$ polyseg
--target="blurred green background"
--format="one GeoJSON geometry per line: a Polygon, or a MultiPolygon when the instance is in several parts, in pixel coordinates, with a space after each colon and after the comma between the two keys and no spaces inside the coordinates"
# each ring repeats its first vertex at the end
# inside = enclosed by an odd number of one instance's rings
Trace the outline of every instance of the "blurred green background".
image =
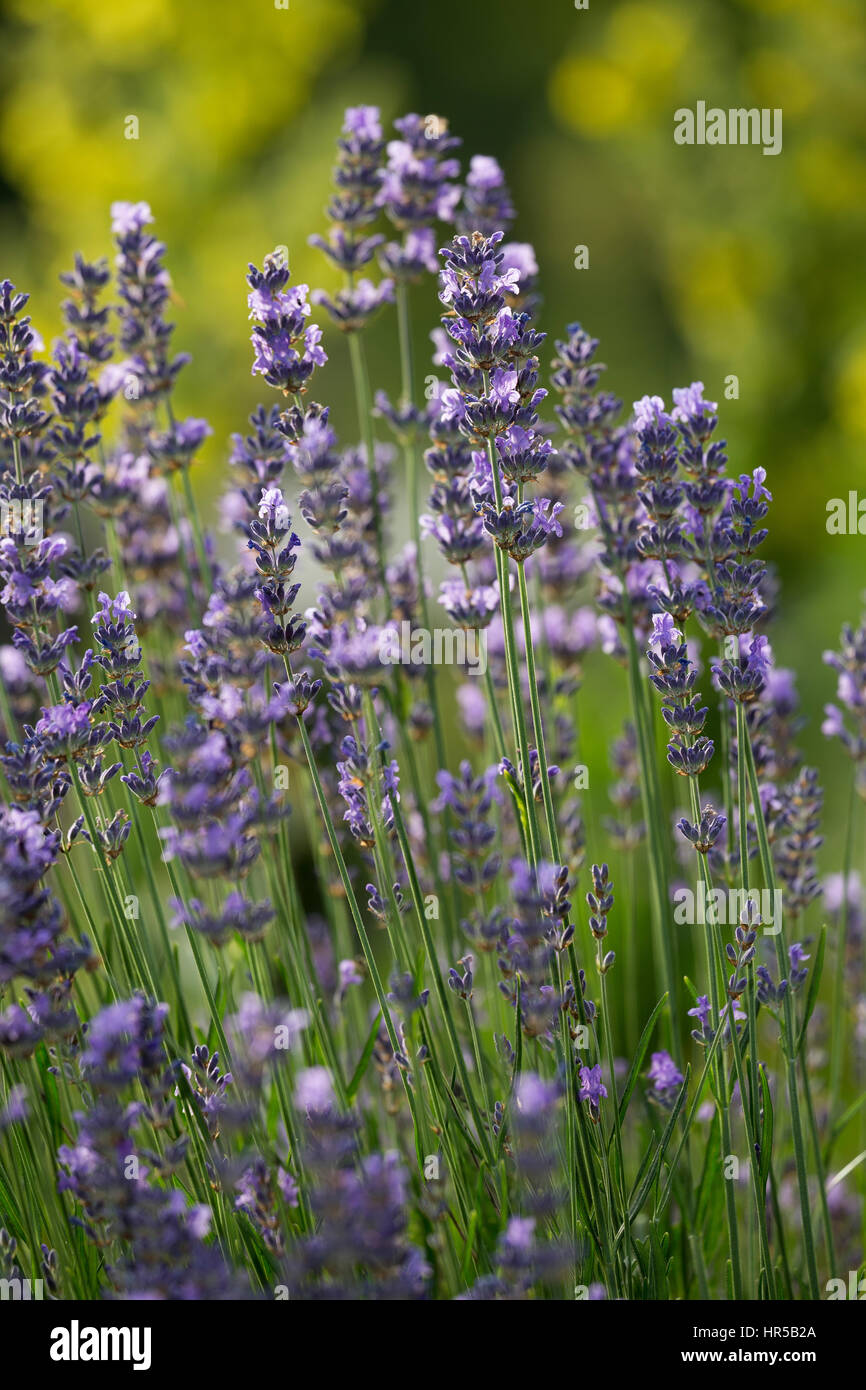
{"type": "MultiPolygon", "coordinates": [[[[500,0],[494,7],[457,0],[291,0],[281,9],[270,0],[123,0],[8,0],[0,26],[0,272],[31,291],[33,315],[47,342],[59,330],[57,275],[78,248],[91,258],[109,252],[108,207],[115,198],[146,199],[153,207],[177,291],[177,345],[195,358],[180,380],[179,410],[208,417],[214,428],[197,486],[205,498],[216,488],[230,434],[268,391],[251,379],[244,278],[246,263],[282,243],[289,248],[293,278],[331,289],[335,279],[305,238],[323,225],[334,139],[346,104],[379,103],[387,121],[407,110],[442,113],[464,141],[464,154],[493,153],[506,169],[520,215],[513,235],[535,244],[542,272],[543,324],[552,338],[577,317],[601,339],[611,387],[627,400],[700,378],[719,402],[734,471],[765,465],[775,497],[768,554],[780,567],[784,604],[772,637],[780,661],[797,667],[810,726],[804,738],[807,755],[821,760],[830,793],[848,783],[844,757],[818,733],[822,703],[833,696],[833,675],[819,663],[821,650],[836,643],[840,622],[859,617],[866,539],[826,534],[826,500],[866,485],[866,330],[863,255],[866,226],[866,30],[862,0],[593,0],[581,11],[569,0],[500,0]],[[774,159],[754,147],[680,147],[673,142],[673,111],[702,99],[709,105],[783,108],[784,147],[774,159]],[[739,377],[739,400],[723,401],[724,379],[739,377]],[[573,268],[577,244],[589,246],[589,269],[573,268]],[[128,116],[138,117],[139,139],[123,138],[128,116]]],[[[316,386],[345,441],[355,433],[345,345],[329,332],[330,361],[316,386]]],[[[375,385],[397,390],[393,322],[385,315],[371,331],[375,385]]],[[[437,311],[432,285],[413,301],[420,353],[437,311]]],[[[839,829],[847,797],[830,795],[827,818],[839,829]]]]}

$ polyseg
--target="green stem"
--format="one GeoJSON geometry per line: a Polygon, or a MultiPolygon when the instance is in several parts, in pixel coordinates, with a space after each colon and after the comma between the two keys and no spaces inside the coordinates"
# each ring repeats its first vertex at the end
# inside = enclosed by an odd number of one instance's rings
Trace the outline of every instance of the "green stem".
{"type": "Polygon", "coordinates": [[[348,334],[348,338],[358,417],[360,437],[364,447],[370,490],[380,580],[383,592],[387,592],[384,542],[382,521],[379,505],[379,482],[376,468],[375,449],[371,410],[372,404],[365,352],[359,332],[353,331],[348,334]]]}
{"type": "MultiPolygon", "coordinates": [[[[303,717],[299,715],[297,723],[321,816],[338,870],[355,927],[360,941],[392,1050],[395,1054],[401,1050],[387,998],[372,948],[357,901],[324,791],[313,751],[303,717]]],[[[423,1154],[414,1094],[402,1068],[398,1068],[415,1127],[416,1149],[419,1162],[423,1167],[423,1154]]],[[[286,660],[287,673],[292,680],[291,668],[286,660]]]]}
{"type": "Polygon", "coordinates": [[[208,558],[202,525],[190,478],[190,470],[188,466],[184,466],[181,470],[183,492],[188,511],[201,578],[202,584],[207,586],[207,591],[212,592],[214,579],[212,568],[208,558]]]}
{"type": "MultiPolygon", "coordinates": [[[[719,1032],[723,1031],[722,1009],[715,939],[716,927],[714,910],[709,909],[706,914],[705,931],[706,965],[715,1026],[719,1032]]],[[[734,1297],[739,1300],[743,1297],[735,1192],[731,1180],[724,1178],[726,1210],[734,1297]]],[[[732,1150],[732,1136],[730,1118],[730,1097],[723,1057],[719,1053],[716,1063],[716,1099],[720,1122],[723,1168],[732,1150]]],[[[689,778],[692,812],[696,824],[700,821],[699,795],[693,778],[689,778]]],[[[698,853],[702,878],[709,907],[712,890],[704,854],[698,853]]],[[[736,1030],[732,1008],[728,1015],[731,1037],[735,1038],[736,1030]]],[[[749,1156],[751,1168],[754,1151],[749,1156]]]]}
{"type": "MultiPolygon", "coordinates": [[[[790,989],[785,992],[783,1003],[784,1018],[783,1051],[785,1057],[787,1088],[794,1144],[804,1241],[811,1298],[817,1301],[820,1297],[806,1162],[805,1148],[800,1110],[795,1049],[797,1040],[793,1007],[792,993],[790,989]]],[[[751,739],[746,738],[747,767],[763,872],[766,884],[776,902],[776,879],[762,805],[751,739]]],[[[780,930],[775,936],[777,962],[780,978],[786,977],[788,972],[783,935],[780,930]]]]}
{"type": "Polygon", "coordinates": [[[852,775],[849,797],[847,823],[842,874],[843,892],[841,916],[835,945],[830,1055],[829,1113],[831,1120],[835,1120],[842,1074],[845,1013],[845,989],[844,985],[847,941],[849,925],[849,884],[853,854],[854,824],[857,804],[856,775],[852,775]]]}

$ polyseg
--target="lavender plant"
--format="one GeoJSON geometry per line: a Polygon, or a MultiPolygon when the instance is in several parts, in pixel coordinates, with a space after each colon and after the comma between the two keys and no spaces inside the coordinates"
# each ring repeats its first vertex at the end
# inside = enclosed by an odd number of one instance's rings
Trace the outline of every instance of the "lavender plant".
{"type": "MultiPolygon", "coordinates": [[[[0,810],[0,1252],[6,1269],[46,1279],[50,1298],[393,1300],[816,1298],[838,1269],[840,1207],[863,1216],[863,1168],[846,1161],[862,1099],[863,955],[853,831],[821,921],[822,794],[817,770],[801,766],[794,675],[776,667],[770,643],[773,581],[758,552],[768,533],[767,472],[729,476],[717,409],[699,383],[638,401],[629,417],[601,384],[596,339],[571,322],[550,361],[533,248],[505,238],[517,214],[498,161],[476,154],[462,177],[458,141],[439,116],[406,115],[388,141],[375,107],[345,112],[325,235],[310,237],[344,279],[333,294],[292,283],[284,255],[269,253],[246,273],[253,374],[270,393],[231,440],[218,532],[200,515],[193,478],[208,422],[176,418],[171,281],[146,203],[113,205],[114,265],[81,257],[63,277],[65,334],[47,354],[16,285],[0,285],[0,596],[8,638],[0,648],[3,800],[0,810]],[[630,701],[628,722],[609,728],[613,769],[586,763],[586,685],[630,701]],[[400,372],[371,388],[365,341],[373,316],[392,321],[400,372]],[[343,357],[346,338],[358,421],[337,419],[319,399],[343,357]],[[419,396],[412,322],[420,312],[433,331],[427,390],[419,396]],[[830,1040],[822,1041],[822,966],[832,959],[830,1040]],[[683,873],[692,915],[674,911],[683,873]],[[616,814],[598,817],[599,784],[616,814]]],[[[863,794],[866,643],[862,627],[826,658],[840,679],[823,731],[841,741],[863,794]]]]}

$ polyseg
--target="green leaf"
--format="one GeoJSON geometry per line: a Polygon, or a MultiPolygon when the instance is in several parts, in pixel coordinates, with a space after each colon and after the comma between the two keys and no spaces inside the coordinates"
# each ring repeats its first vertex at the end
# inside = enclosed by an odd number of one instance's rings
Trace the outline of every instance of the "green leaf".
{"type": "Polygon", "coordinates": [[[360,1058],[347,1089],[347,1099],[349,1104],[353,1103],[361,1083],[367,1070],[374,1050],[381,1019],[381,1012],[377,1011],[373,1020],[372,1026],[360,1058]]]}
{"type": "Polygon", "coordinates": [[[48,1120],[53,1137],[55,1150],[62,1141],[63,1130],[58,1088],[56,1078],[50,1070],[51,1059],[43,1041],[36,1052],[36,1060],[43,1089],[43,1097],[45,1102],[48,1120]]]}
{"type": "Polygon", "coordinates": [[[470,1277],[474,1248],[474,1243],[478,1225],[478,1209],[473,1209],[470,1214],[469,1223],[461,1263],[460,1278],[463,1286],[467,1286],[470,1282],[470,1277]]]}
{"type": "Polygon", "coordinates": [[[760,1140],[760,1167],[761,1191],[765,1190],[772,1158],[774,1127],[774,1113],[771,1095],[764,1066],[758,1068],[762,1094],[763,1108],[763,1121],[760,1140]]]}
{"type": "Polygon", "coordinates": [[[866,1089],[862,1094],[850,1105],[839,1119],[833,1125],[830,1142],[835,1142],[835,1141],[866,1102],[866,1089]]]}
{"type": "Polygon", "coordinates": [[[634,1090],[652,1034],[655,1023],[668,998],[666,991],[658,1002],[645,1026],[637,1047],[634,1059],[630,1068],[622,1098],[619,1107],[620,1125],[623,1122],[631,1096],[634,1090]]]}
{"type": "Polygon", "coordinates": [[[690,1068],[687,1067],[684,1079],[661,1140],[648,1172],[641,1185],[632,1205],[631,1200],[629,1211],[630,1220],[634,1220],[640,1211],[656,1179],[672,1136],[675,1124],[687,1097],[690,1068]]]}
{"type": "Polygon", "coordinates": [[[804,1010],[803,1019],[794,1056],[799,1056],[804,1045],[808,1024],[817,1002],[823,966],[826,941],[826,925],[822,927],[809,984],[804,1010]]]}

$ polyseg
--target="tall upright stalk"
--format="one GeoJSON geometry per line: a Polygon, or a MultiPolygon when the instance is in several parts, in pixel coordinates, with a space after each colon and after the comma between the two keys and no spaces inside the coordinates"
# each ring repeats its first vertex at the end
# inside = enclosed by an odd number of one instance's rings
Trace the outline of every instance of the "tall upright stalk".
{"type": "MultiPolygon", "coordinates": [[[[796,1054],[797,1038],[793,1006],[792,990],[785,991],[783,1003],[784,1028],[782,1038],[782,1048],[785,1061],[788,1099],[790,1111],[810,1296],[815,1300],[820,1297],[806,1162],[806,1152],[800,1110],[796,1054]]],[[[762,866],[765,882],[776,901],[776,878],[761,800],[754,755],[750,739],[746,736],[745,744],[749,782],[762,866]]],[[[780,930],[774,937],[778,970],[781,978],[786,977],[788,969],[783,934],[780,930]]]]}

